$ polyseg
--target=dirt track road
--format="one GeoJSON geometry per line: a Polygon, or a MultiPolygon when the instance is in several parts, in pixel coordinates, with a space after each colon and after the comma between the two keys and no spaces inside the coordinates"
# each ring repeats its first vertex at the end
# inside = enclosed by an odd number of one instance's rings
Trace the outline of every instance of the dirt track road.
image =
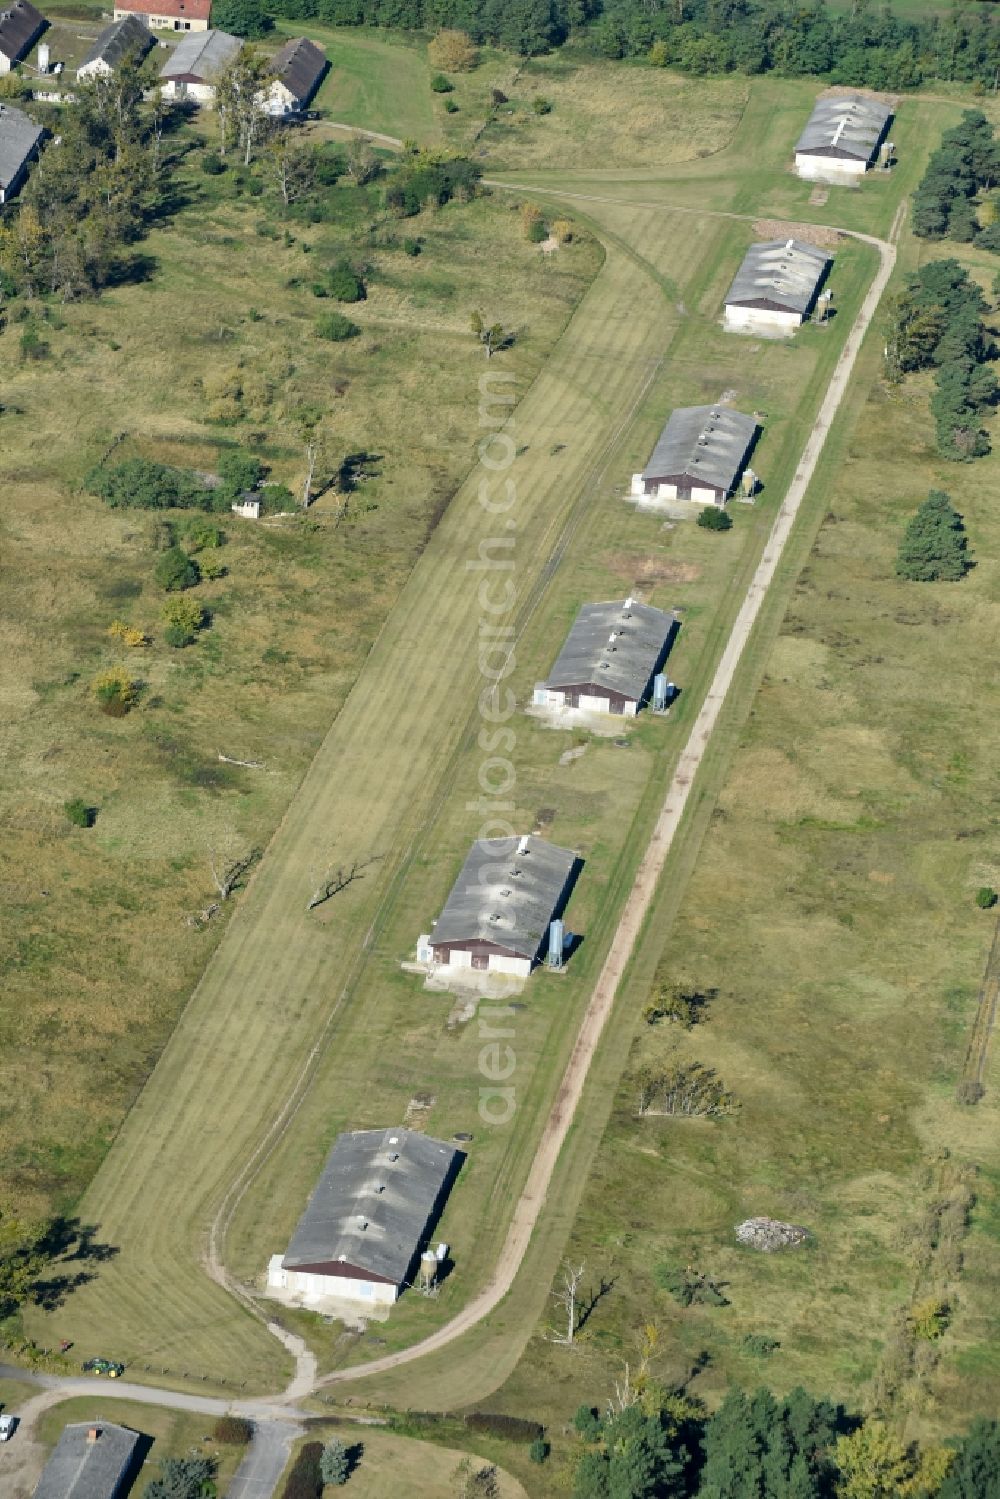
{"type": "Polygon", "coordinates": [[[881,263],[845,343],[812,430],[738,614],[709,689],[681,755],[602,970],[596,984],[494,1273],[485,1287],[458,1315],[428,1338],[404,1350],[329,1375],[318,1381],[317,1388],[386,1372],[445,1347],[485,1318],[509,1291],[525,1255],[563,1145],[582,1095],[590,1065],[679,827],[695,779],[745,647],[776,570],[831,427],[844,396],[860,347],[891,275],[896,257],[894,242],[903,216],[899,209],[888,242],[864,235],[854,236],[878,248],[881,263]]]}

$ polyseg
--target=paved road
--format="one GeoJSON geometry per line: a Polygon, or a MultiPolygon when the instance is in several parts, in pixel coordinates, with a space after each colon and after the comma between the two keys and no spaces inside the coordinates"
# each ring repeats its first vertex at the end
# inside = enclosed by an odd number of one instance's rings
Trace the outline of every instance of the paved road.
{"type": "Polygon", "coordinates": [[[226,1499],[270,1499],[287,1464],[292,1443],[304,1428],[286,1421],[262,1420],[255,1423],[253,1439],[245,1457],[230,1483],[226,1499]]]}
{"type": "Polygon", "coordinates": [[[132,1383],[128,1381],[35,1373],[0,1363],[0,1377],[36,1384],[40,1392],[17,1410],[20,1425],[10,1443],[0,1446],[0,1499],[30,1499],[45,1461],[45,1451],[34,1439],[34,1425],[40,1415],[51,1406],[80,1395],[96,1397],[107,1404],[110,1419],[116,1399],[218,1417],[232,1411],[246,1415],[254,1424],[254,1436],[245,1458],[230,1483],[228,1499],[270,1499],[286,1465],[292,1442],[303,1432],[302,1414],[293,1407],[262,1400],[240,1402],[132,1383]]]}

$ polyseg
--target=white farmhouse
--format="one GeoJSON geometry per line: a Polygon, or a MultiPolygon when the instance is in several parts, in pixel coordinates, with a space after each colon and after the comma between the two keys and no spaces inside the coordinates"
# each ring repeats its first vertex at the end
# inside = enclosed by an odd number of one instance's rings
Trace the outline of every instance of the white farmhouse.
{"type": "Polygon", "coordinates": [[[217,30],[207,30],[184,36],[165,63],[160,73],[164,98],[175,101],[192,101],[209,104],[214,102],[216,77],[238,52],[243,44],[239,37],[217,30]]]}
{"type": "Polygon", "coordinates": [[[6,6],[0,1],[0,76],[9,73],[15,64],[25,57],[36,40],[49,24],[45,17],[27,0],[17,0],[6,6]]]}
{"type": "Polygon", "coordinates": [[[893,114],[889,108],[872,98],[860,95],[835,96],[827,95],[818,99],[808,122],[794,149],[795,168],[800,178],[836,183],[859,182],[873,162],[886,135],[893,114]]]}
{"type": "Polygon", "coordinates": [[[420,1252],[425,1245],[465,1156],[453,1146],[401,1127],[348,1133],[338,1136],[285,1254],[272,1256],[268,1271],[268,1287],[310,1304],[333,1298],[371,1304],[392,1304],[412,1278],[420,1252]]]}
{"type": "Polygon", "coordinates": [[[820,286],[832,261],[832,256],[817,246],[793,239],[755,243],[750,247],[725,298],[725,327],[733,331],[791,334],[801,325],[812,309],[820,286]]]}
{"type": "Polygon", "coordinates": [[[473,844],[431,934],[420,938],[417,956],[438,966],[486,971],[526,978],[547,952],[551,922],[560,916],[581,864],[574,853],[533,836],[476,840],[473,844]]]}
{"type": "Polygon", "coordinates": [[[77,72],[77,80],[110,76],[126,58],[141,60],[154,45],[154,39],[148,27],[135,14],[128,14],[102,30],[77,72]]]}
{"type": "Polygon", "coordinates": [[[18,191],[26,178],[29,165],[37,154],[45,134],[44,129],[36,125],[22,110],[0,102],[0,205],[7,203],[18,191]]]}
{"type": "Polygon", "coordinates": [[[660,501],[687,500],[700,505],[724,506],[733,491],[747,461],[758,431],[757,420],[725,406],[676,408],[665,426],[648,463],[642,472],[632,476],[630,493],[633,498],[656,502],[660,501]]]}
{"type": "Polygon", "coordinates": [[[623,601],[583,604],[547,680],[535,685],[532,702],[537,706],[578,709],[635,716],[650,693],[653,679],[663,663],[677,628],[677,617],[629,597],[623,601]]]}
{"type": "Polygon", "coordinates": [[[264,97],[264,109],[268,115],[279,118],[300,113],[307,107],[317,90],[328,67],[327,57],[316,44],[305,38],[294,38],[285,43],[271,60],[270,69],[273,75],[264,97]]]}

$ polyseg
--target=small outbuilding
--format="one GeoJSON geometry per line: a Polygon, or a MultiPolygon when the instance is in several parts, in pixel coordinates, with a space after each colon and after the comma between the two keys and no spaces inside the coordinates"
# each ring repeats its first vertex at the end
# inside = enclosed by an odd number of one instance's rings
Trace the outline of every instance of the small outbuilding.
{"type": "Polygon", "coordinates": [[[833,258],[829,253],[812,244],[792,239],[762,242],[751,245],[725,299],[725,325],[735,331],[792,333],[809,316],[833,258]]]}
{"type": "Polygon", "coordinates": [[[432,1231],[465,1156],[453,1146],[401,1127],[346,1133],[338,1136],[285,1255],[273,1255],[268,1270],[268,1287],[314,1302],[330,1297],[372,1304],[392,1304],[412,1278],[420,1253],[432,1231]]]}
{"type": "Polygon", "coordinates": [[[141,1463],[141,1433],[111,1422],[97,1421],[76,1423],[65,1426],[34,1491],[34,1499],[122,1499],[134,1480],[141,1463]]]}
{"type": "Polygon", "coordinates": [[[116,0],[113,16],[116,21],[128,15],[135,15],[148,27],[154,30],[164,30],[178,32],[204,32],[209,29],[211,0],[116,0]]]}
{"type": "Polygon", "coordinates": [[[219,73],[235,56],[243,44],[239,37],[217,30],[208,30],[181,40],[163,66],[160,73],[163,96],[172,101],[190,101],[211,104],[215,97],[215,81],[219,73]]]}
{"type": "Polygon", "coordinates": [[[419,937],[418,959],[453,969],[469,969],[527,977],[548,951],[550,924],[561,915],[582,863],[573,852],[531,835],[518,838],[481,839],[473,844],[431,934],[419,937]]]}
{"type": "Polygon", "coordinates": [[[652,500],[689,500],[696,504],[724,506],[737,484],[751,453],[758,431],[757,419],[721,405],[677,408],[671,415],[644,470],[632,477],[630,493],[633,498],[652,500]]]}
{"type": "Polygon", "coordinates": [[[16,63],[26,56],[35,42],[48,26],[48,20],[27,0],[17,0],[5,6],[0,0],[0,75],[8,74],[16,63]]]}
{"type": "Polygon", "coordinates": [[[808,122],[794,148],[795,168],[801,178],[835,183],[857,181],[863,176],[874,161],[885,138],[892,118],[892,112],[889,107],[870,97],[862,95],[830,96],[818,99],[808,122]]]}
{"type": "Polygon", "coordinates": [[[271,61],[273,79],[265,94],[264,107],[267,114],[278,118],[299,113],[307,107],[315,94],[328,68],[327,56],[315,43],[303,37],[291,39],[277,52],[271,61]]]}
{"type": "Polygon", "coordinates": [[[30,162],[36,157],[45,133],[44,129],[36,124],[23,111],[5,103],[0,103],[0,205],[7,203],[15,196],[26,178],[30,162]]]}
{"type": "Polygon", "coordinates": [[[77,71],[77,80],[110,76],[127,57],[140,61],[155,44],[149,28],[135,15],[129,14],[114,22],[100,32],[93,46],[77,71]]]}
{"type": "Polygon", "coordinates": [[[650,694],[654,676],[660,670],[678,626],[675,616],[629,597],[622,601],[583,604],[547,680],[534,686],[533,704],[551,708],[570,708],[634,716],[650,694]]]}

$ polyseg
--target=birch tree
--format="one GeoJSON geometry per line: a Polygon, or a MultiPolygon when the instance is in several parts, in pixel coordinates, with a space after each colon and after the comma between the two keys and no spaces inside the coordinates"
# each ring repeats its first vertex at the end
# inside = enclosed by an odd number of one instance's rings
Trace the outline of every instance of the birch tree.
{"type": "Polygon", "coordinates": [[[224,156],[231,146],[242,154],[244,166],[249,166],[255,148],[266,134],[269,119],[264,107],[267,88],[273,77],[268,60],[254,48],[244,45],[227,64],[221,68],[215,79],[216,105],[220,136],[220,155],[224,156]]]}

